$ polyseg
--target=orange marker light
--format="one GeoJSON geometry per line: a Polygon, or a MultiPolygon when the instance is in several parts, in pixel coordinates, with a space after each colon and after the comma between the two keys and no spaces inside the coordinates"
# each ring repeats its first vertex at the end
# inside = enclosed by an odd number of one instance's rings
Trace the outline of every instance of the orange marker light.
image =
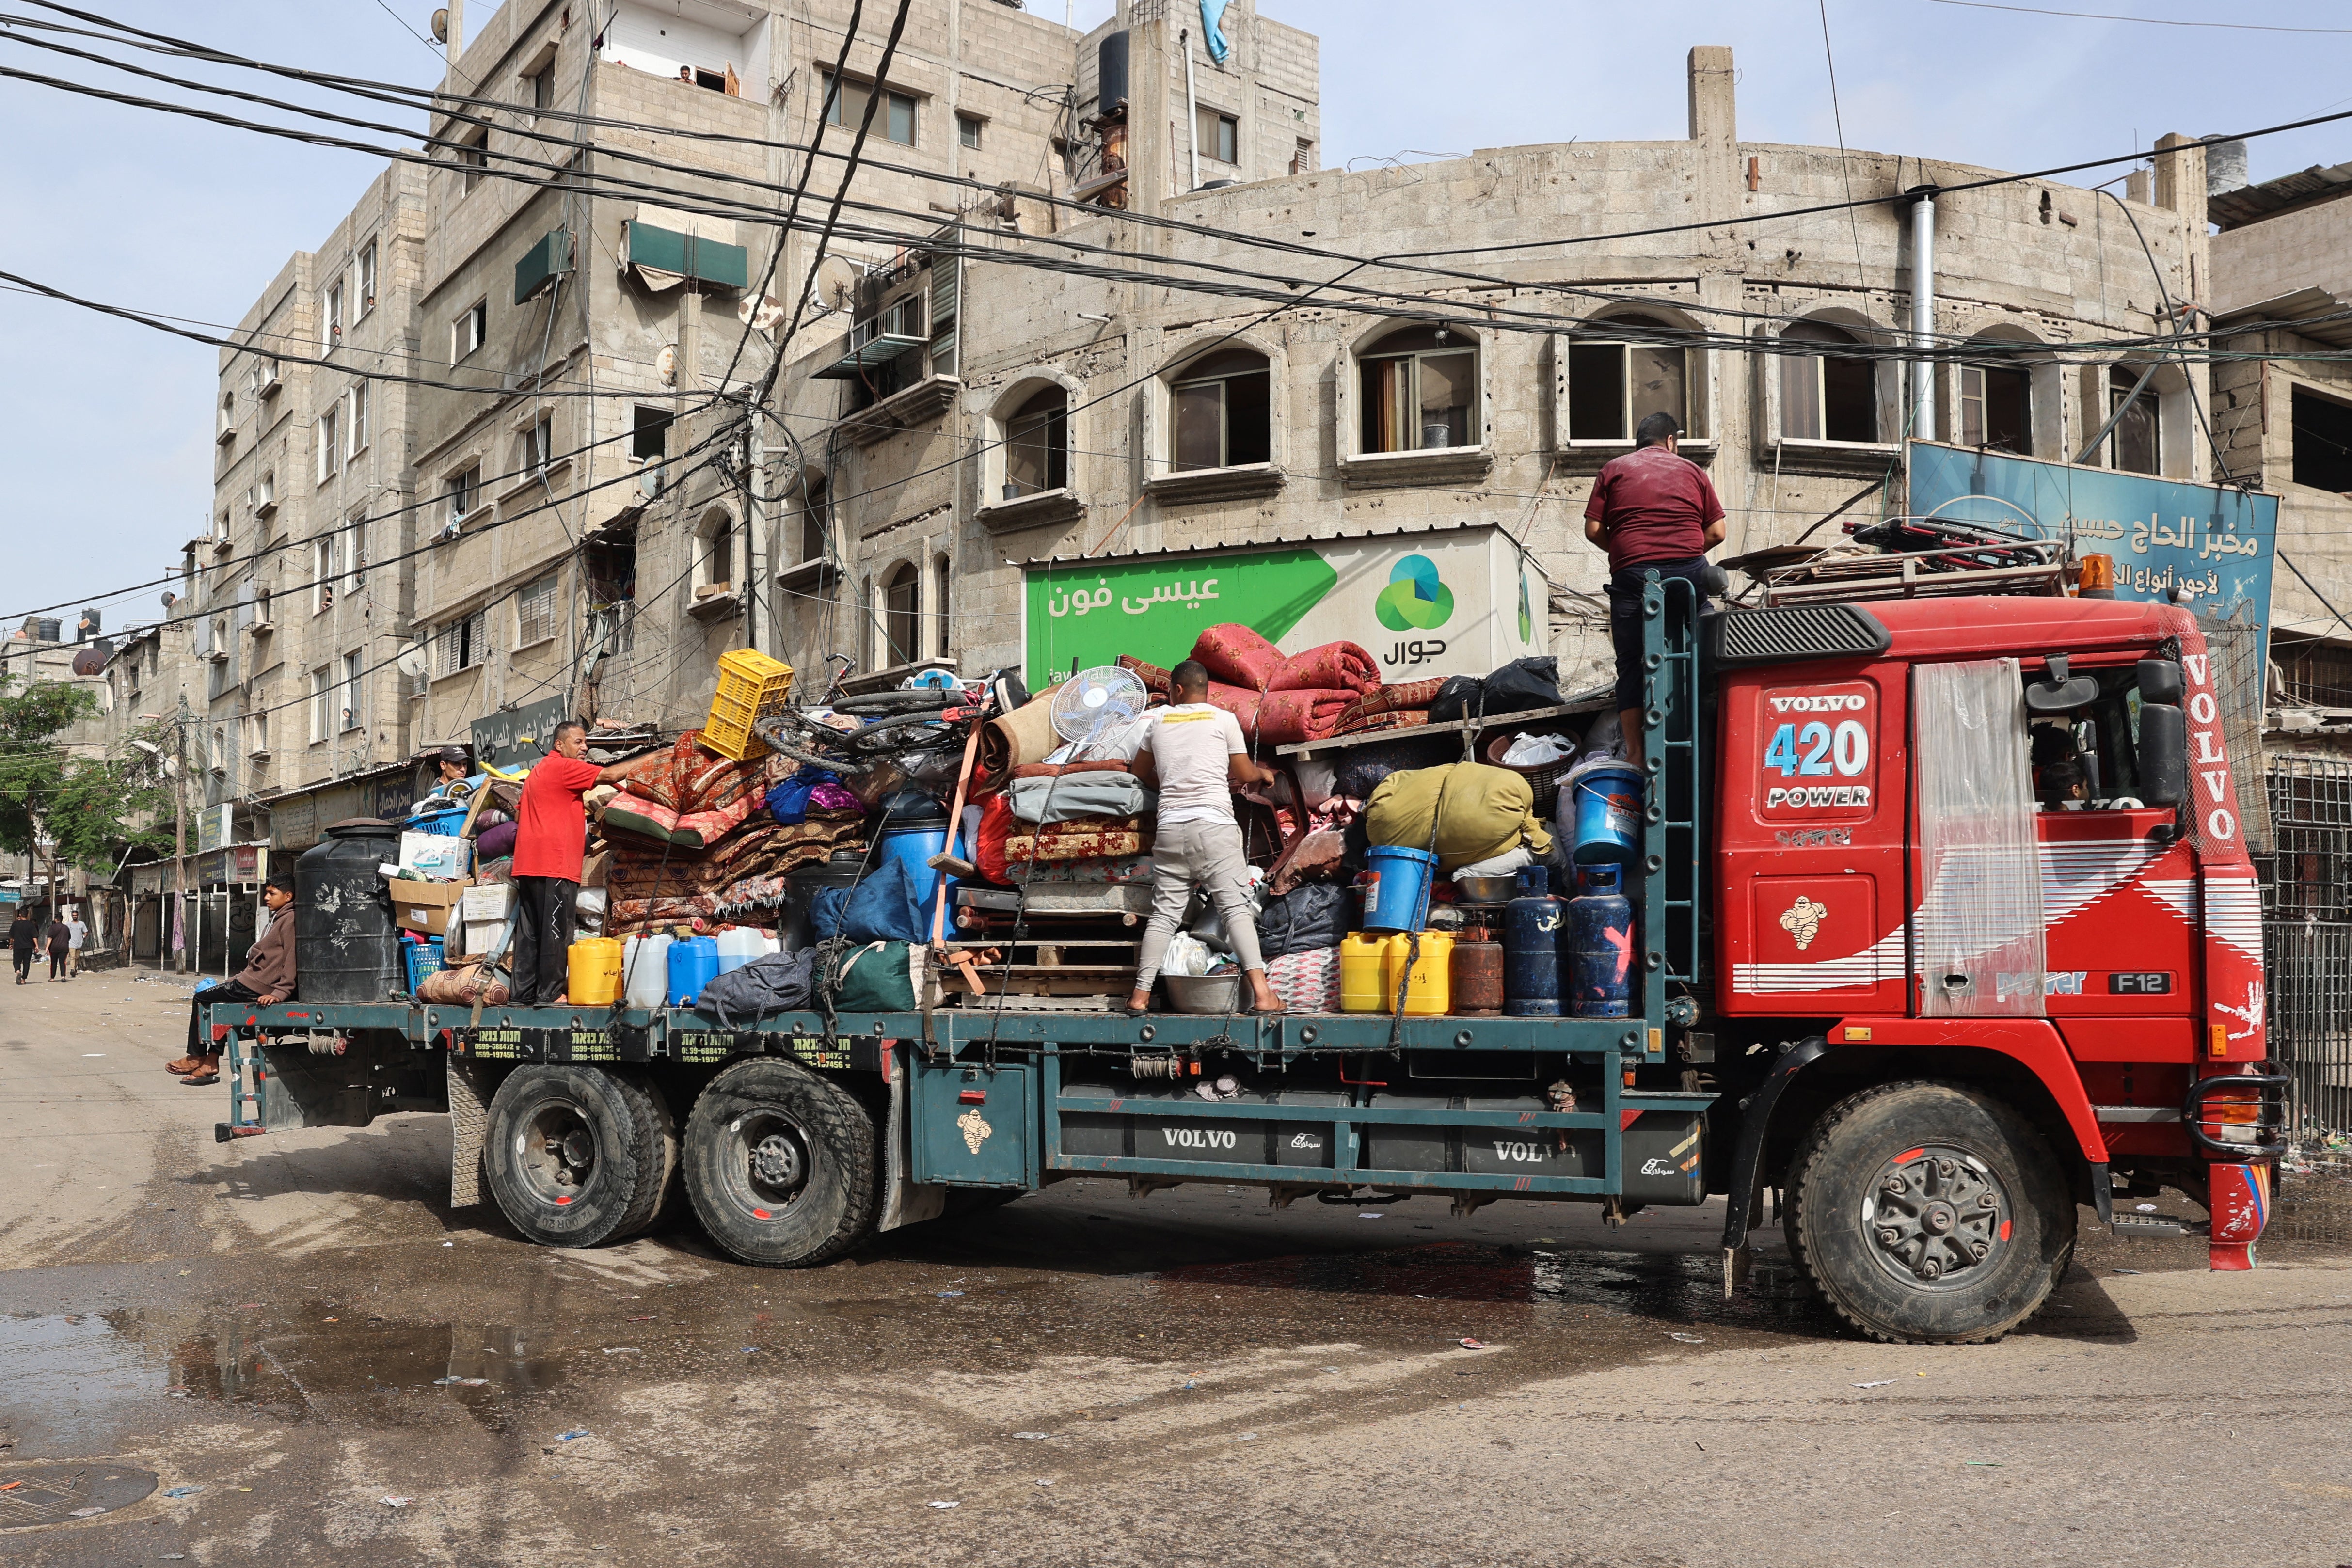
{"type": "Polygon", "coordinates": [[[2078,597],[2113,600],[2115,596],[2116,570],[2113,558],[2103,554],[2086,554],[2079,559],[2078,597]]]}

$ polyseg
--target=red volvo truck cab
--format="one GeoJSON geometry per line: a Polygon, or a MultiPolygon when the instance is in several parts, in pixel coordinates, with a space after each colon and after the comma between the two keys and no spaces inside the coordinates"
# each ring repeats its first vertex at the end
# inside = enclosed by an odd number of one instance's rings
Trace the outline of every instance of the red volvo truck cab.
{"type": "Polygon", "coordinates": [[[2231,780],[2213,665],[2195,616],[2173,605],[2061,597],[1993,596],[1802,605],[1726,613],[1708,639],[1717,766],[1713,772],[1711,1038],[1691,1053],[1738,1107],[1716,1134],[1729,1150],[1727,1283],[1740,1262],[1762,1185],[1779,1187],[1790,1248],[1833,1307],[1881,1337],[1972,1337],[2021,1320],[2063,1273],[2082,1202],[2113,1224],[2115,1203],[2175,1186],[2207,1204],[2213,1269],[2251,1269],[2269,1197],[2268,1155],[2284,1080],[2266,1069],[2260,906],[2231,780]]]}

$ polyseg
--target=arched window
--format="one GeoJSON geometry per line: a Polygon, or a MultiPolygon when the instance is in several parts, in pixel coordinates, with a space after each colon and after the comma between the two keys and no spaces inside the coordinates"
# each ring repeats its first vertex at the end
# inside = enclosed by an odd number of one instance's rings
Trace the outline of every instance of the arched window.
{"type": "Polygon", "coordinates": [[[1023,402],[1004,423],[1006,446],[1004,450],[1005,499],[1066,487],[1068,482],[1067,393],[1064,387],[1045,386],[1023,402]]]}
{"type": "Polygon", "coordinates": [[[1481,444],[1477,389],[1477,347],[1458,331],[1442,326],[1408,328],[1388,334],[1359,355],[1361,391],[1360,452],[1372,454],[1477,446],[1481,444]]]}
{"type": "Polygon", "coordinates": [[[945,659],[953,653],[950,633],[951,577],[952,570],[950,557],[943,552],[936,556],[933,565],[934,597],[932,613],[934,629],[932,639],[935,656],[945,659]]]}
{"type": "Polygon", "coordinates": [[[1172,442],[1170,458],[1171,468],[1179,472],[1268,463],[1270,459],[1270,369],[1266,357],[1246,349],[1232,349],[1208,355],[1183,367],[1171,378],[1172,442]]]}
{"type": "Polygon", "coordinates": [[[919,604],[921,576],[914,563],[902,561],[891,569],[883,580],[881,604],[886,648],[882,663],[886,668],[916,663],[921,656],[919,604]]]}
{"type": "Polygon", "coordinates": [[[1787,440],[1869,444],[1881,442],[1874,361],[1857,354],[1862,340],[1845,329],[1820,321],[1799,320],[1782,329],[1783,342],[1819,345],[1825,352],[1784,354],[1780,361],[1781,437],[1787,440]]]}
{"type": "Polygon", "coordinates": [[[1578,336],[1569,348],[1568,435],[1571,442],[1630,443],[1642,420],[1654,413],[1669,413],[1684,432],[1691,428],[1686,348],[1672,340],[1682,335],[1679,329],[1649,315],[1631,314],[1610,318],[1578,336]]]}
{"type": "Polygon", "coordinates": [[[2153,377],[2142,384],[2143,367],[2118,364],[2109,369],[2106,404],[2100,418],[2116,417],[2106,443],[2106,465],[2113,470],[2154,476],[2162,474],[2163,441],[2162,408],[2153,377]]]}
{"type": "Polygon", "coordinates": [[[2034,394],[2032,369],[2016,358],[2019,350],[2002,340],[1979,339],[1970,346],[1985,348],[1993,357],[1977,363],[1963,363],[1957,368],[1958,400],[1958,441],[1962,445],[2023,455],[2033,455],[2034,394]]]}
{"type": "Polygon", "coordinates": [[[735,580],[735,520],[724,507],[712,507],[704,517],[698,530],[696,548],[698,553],[695,570],[697,600],[707,600],[733,591],[735,580]]]}
{"type": "Polygon", "coordinates": [[[825,559],[828,551],[828,531],[829,501],[828,487],[821,478],[808,484],[803,498],[800,564],[825,559]]]}

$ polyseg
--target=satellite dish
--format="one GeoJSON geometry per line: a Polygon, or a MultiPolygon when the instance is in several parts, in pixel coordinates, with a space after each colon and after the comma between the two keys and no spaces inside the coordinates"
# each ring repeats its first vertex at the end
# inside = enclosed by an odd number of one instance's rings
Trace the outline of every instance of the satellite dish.
{"type": "Polygon", "coordinates": [[[426,654],[422,648],[413,647],[400,653],[395,662],[399,671],[412,679],[417,678],[425,673],[427,664],[426,654]]]}
{"type": "Polygon", "coordinates": [[[640,475],[639,485],[642,493],[648,500],[656,498],[662,494],[666,482],[666,465],[647,465],[640,475]]]}
{"type": "Polygon", "coordinates": [[[167,610],[176,602],[177,595],[171,591],[167,591],[161,594],[161,603],[167,610]]]}
{"type": "Polygon", "coordinates": [[[845,305],[855,290],[860,272],[856,264],[840,256],[833,256],[821,264],[815,273],[814,296],[831,308],[838,308],[845,305]]]}
{"type": "Polygon", "coordinates": [[[656,364],[656,372],[665,384],[675,385],[677,382],[677,353],[675,346],[665,346],[658,352],[656,364]]]}
{"type": "Polygon", "coordinates": [[[766,333],[772,331],[784,317],[784,305],[772,297],[762,296],[756,298],[746,296],[739,305],[738,311],[739,319],[760,332],[766,333]]]}
{"type": "Polygon", "coordinates": [[[79,676],[94,676],[100,673],[106,661],[106,655],[95,649],[87,649],[76,654],[71,663],[72,673],[79,676]]]}
{"type": "Polygon", "coordinates": [[[446,45],[449,35],[449,14],[446,7],[436,9],[431,19],[431,31],[436,41],[446,45]]]}
{"type": "Polygon", "coordinates": [[[1139,675],[1117,665],[1094,667],[1075,674],[1055,695],[1050,713],[1053,727],[1065,740],[1089,741],[1109,729],[1131,721],[1145,711],[1150,695],[1139,675]]]}

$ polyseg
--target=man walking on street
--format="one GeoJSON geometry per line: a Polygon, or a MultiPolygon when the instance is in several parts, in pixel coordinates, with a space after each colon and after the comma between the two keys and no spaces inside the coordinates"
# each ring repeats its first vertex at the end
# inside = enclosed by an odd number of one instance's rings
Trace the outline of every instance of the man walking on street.
{"type": "Polygon", "coordinates": [[[10,925],[8,934],[16,983],[21,985],[28,983],[30,970],[36,948],[38,927],[20,904],[10,925]]]}
{"type": "Polygon", "coordinates": [[[67,976],[69,979],[78,974],[79,955],[86,942],[88,928],[78,905],[67,912],[66,922],[68,933],[67,976]]]}
{"type": "Polygon", "coordinates": [[[234,978],[197,990],[192,1001],[185,1055],[165,1065],[187,1085],[201,1087],[218,1082],[219,1052],[212,1041],[201,1038],[203,1008],[216,1003],[247,1002],[267,1008],[294,997],[297,981],[294,872],[289,867],[273,873],[265,885],[262,900],[271,917],[267,927],[248,950],[246,966],[234,978]]]}
{"type": "Polygon", "coordinates": [[[601,783],[617,781],[621,768],[601,768],[586,760],[585,725],[575,718],[557,725],[551,752],[532,768],[521,790],[511,872],[518,914],[512,961],[510,1003],[518,1007],[561,1005],[568,988],[568,949],[573,940],[575,906],[586,843],[584,794],[601,783]]]}
{"type": "Polygon", "coordinates": [[[1584,515],[1586,539],[1607,551],[1610,570],[1611,627],[1617,670],[1615,696],[1628,762],[1643,766],[1643,653],[1641,601],[1644,572],[1654,570],[1662,579],[1684,578],[1700,589],[1710,565],[1705,552],[1724,542],[1726,514],[1704,469],[1677,455],[1678,421],[1671,414],[1658,411],[1644,417],[1636,428],[1636,450],[1607,462],[1596,478],[1584,515]]]}
{"type": "Polygon", "coordinates": [[[43,933],[46,948],[50,960],[49,979],[54,982],[68,979],[67,966],[71,939],[70,931],[63,920],[53,915],[43,933]]]}
{"type": "Polygon", "coordinates": [[[1135,769],[1142,782],[1160,789],[1152,860],[1154,877],[1153,910],[1141,943],[1136,986],[1126,1009],[1131,1016],[1149,1012],[1152,984],[1195,887],[1204,888],[1222,916],[1225,933],[1251,988],[1254,1014],[1280,1014],[1284,1006],[1267,981],[1248,897],[1247,862],[1233,807],[1234,792],[1249,784],[1273,782],[1274,770],[1250,760],[1238,722],[1231,713],[1207,704],[1208,672],[1201,663],[1187,658],[1171,670],[1171,704],[1150,711],[1135,769]]]}

